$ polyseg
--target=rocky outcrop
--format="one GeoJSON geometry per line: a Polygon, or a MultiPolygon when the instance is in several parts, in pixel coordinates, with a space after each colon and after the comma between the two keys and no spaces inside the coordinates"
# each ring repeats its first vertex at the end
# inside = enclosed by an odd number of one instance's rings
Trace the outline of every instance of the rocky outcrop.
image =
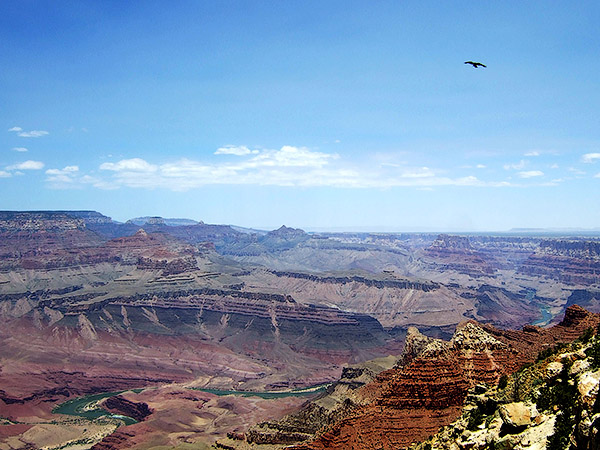
{"type": "Polygon", "coordinates": [[[479,386],[470,392],[460,418],[423,442],[412,446],[411,450],[442,449],[466,449],[481,450],[493,448],[510,449],[556,449],[573,448],[590,450],[598,448],[600,424],[600,336],[585,336],[572,344],[565,346],[544,358],[538,358],[537,363],[523,368],[506,379],[503,385],[479,386]]]}
{"type": "Polygon", "coordinates": [[[600,312],[600,290],[587,288],[589,289],[578,289],[574,290],[568,298],[566,306],[580,305],[587,310],[593,312],[600,312]]]}
{"type": "Polygon", "coordinates": [[[309,237],[304,230],[298,229],[293,228],[282,225],[280,228],[269,232],[266,236],[271,239],[290,240],[306,239],[309,237]]]}
{"type": "MultiPolygon", "coordinates": [[[[600,323],[600,315],[590,313],[575,305],[568,309],[562,322],[549,330],[530,326],[521,331],[507,331],[471,322],[461,324],[449,342],[425,337],[413,328],[409,330],[404,351],[395,368],[380,373],[372,382],[358,388],[345,402],[348,407],[332,426],[330,416],[321,414],[321,428],[314,441],[295,445],[294,449],[303,450],[347,449],[389,449],[404,448],[437,432],[440,427],[448,425],[459,417],[469,389],[481,385],[495,386],[502,375],[511,374],[525,363],[534,361],[539,351],[560,342],[572,341],[587,329],[600,323]]],[[[517,431],[534,418],[527,406],[516,404],[504,407],[504,422],[517,431]]],[[[313,420],[309,428],[302,428],[297,422],[293,428],[295,438],[303,439],[317,428],[313,420]]],[[[260,442],[260,427],[252,430],[254,442],[260,442]]],[[[306,408],[301,414],[315,410],[315,402],[306,408]]],[[[277,435],[271,434],[268,442],[277,443],[277,435]]],[[[269,429],[276,429],[277,425],[269,424],[269,429]]],[[[292,439],[288,433],[286,444],[292,439]]]]}
{"type": "Polygon", "coordinates": [[[104,438],[98,443],[92,446],[89,450],[116,450],[129,447],[128,441],[136,436],[135,432],[124,429],[120,429],[115,432],[104,438]]]}
{"type": "Polygon", "coordinates": [[[134,419],[139,422],[144,420],[153,412],[145,402],[135,402],[128,400],[120,395],[116,395],[118,396],[108,397],[102,404],[103,407],[113,413],[123,415],[134,419]]]}
{"type": "Polygon", "coordinates": [[[48,232],[60,232],[85,229],[85,223],[83,219],[77,218],[64,212],[45,211],[33,212],[22,212],[0,211],[0,233],[18,233],[31,233],[43,231],[48,232]]]}

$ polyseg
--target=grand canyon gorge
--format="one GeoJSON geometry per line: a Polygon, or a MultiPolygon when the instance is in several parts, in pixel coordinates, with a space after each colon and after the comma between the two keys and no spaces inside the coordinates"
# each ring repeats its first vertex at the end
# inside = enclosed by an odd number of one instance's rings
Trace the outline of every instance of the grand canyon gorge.
{"type": "Polygon", "coordinates": [[[534,383],[550,383],[554,379],[543,374],[568,361],[579,370],[572,373],[587,428],[571,432],[580,448],[596,448],[600,418],[597,399],[599,374],[594,368],[595,331],[600,323],[600,244],[597,237],[529,231],[491,234],[368,233],[309,233],[285,226],[266,231],[180,219],[141,217],[121,223],[95,211],[2,211],[0,223],[0,449],[237,449],[358,449],[445,448],[545,448],[561,415],[535,407],[534,383]],[[472,427],[473,410],[489,418],[472,427]],[[514,425],[513,408],[530,418],[514,425]]]}

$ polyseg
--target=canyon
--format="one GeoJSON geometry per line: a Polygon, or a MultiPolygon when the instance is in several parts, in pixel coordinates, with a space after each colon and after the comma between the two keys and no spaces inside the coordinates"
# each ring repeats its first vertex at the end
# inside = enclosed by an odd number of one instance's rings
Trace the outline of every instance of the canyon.
{"type": "Polygon", "coordinates": [[[598,239],[574,236],[345,233],[309,233],[285,226],[270,232],[186,220],[147,217],[119,223],[95,211],[0,212],[0,421],[0,450],[50,445],[46,448],[149,448],[221,445],[296,443],[302,448],[369,448],[385,436],[391,446],[405,446],[456,420],[469,388],[481,382],[492,383],[534,358],[543,347],[578,337],[584,326],[594,326],[600,307],[600,257],[598,239]],[[113,391],[126,391],[106,403],[114,411],[150,412],[138,423],[126,426],[108,418],[89,422],[56,416],[53,407],[74,397],[113,391]],[[302,410],[306,398],[292,396],[276,398],[221,396],[197,390],[203,388],[256,392],[293,390],[332,382],[327,395],[302,410]],[[444,374],[434,385],[429,381],[434,374],[444,374]]]}

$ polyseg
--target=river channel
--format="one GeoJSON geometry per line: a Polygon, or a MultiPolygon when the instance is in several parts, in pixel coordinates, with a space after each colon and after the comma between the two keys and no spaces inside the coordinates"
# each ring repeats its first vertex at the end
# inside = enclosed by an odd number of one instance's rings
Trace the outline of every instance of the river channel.
{"type": "Polygon", "coordinates": [[[286,391],[266,391],[262,392],[248,391],[226,390],[201,388],[192,388],[192,389],[220,396],[233,395],[248,397],[259,397],[265,399],[271,399],[287,397],[307,396],[322,392],[326,390],[330,383],[318,385],[305,388],[286,391]]]}
{"type": "MultiPolygon", "coordinates": [[[[115,391],[111,392],[102,393],[76,398],[62,403],[53,409],[52,413],[76,416],[88,419],[96,419],[102,417],[113,418],[123,421],[127,426],[138,422],[134,419],[127,416],[113,414],[99,406],[102,400],[117,395],[127,391],[115,391]]],[[[307,396],[322,392],[326,390],[329,384],[324,384],[306,388],[287,391],[268,391],[260,392],[228,390],[193,388],[192,389],[220,396],[231,395],[235,395],[247,397],[254,396],[266,399],[271,399],[295,396],[307,396]]],[[[138,393],[144,389],[135,389],[131,391],[138,393]]]]}
{"type": "MultiPolygon", "coordinates": [[[[52,412],[56,414],[63,414],[77,416],[89,419],[96,419],[102,417],[114,418],[123,421],[127,426],[138,422],[130,417],[111,413],[105,409],[101,408],[98,404],[104,399],[118,395],[127,391],[115,391],[90,395],[69,400],[55,407],[52,412]]],[[[134,392],[141,392],[142,389],[135,389],[134,392]]]]}

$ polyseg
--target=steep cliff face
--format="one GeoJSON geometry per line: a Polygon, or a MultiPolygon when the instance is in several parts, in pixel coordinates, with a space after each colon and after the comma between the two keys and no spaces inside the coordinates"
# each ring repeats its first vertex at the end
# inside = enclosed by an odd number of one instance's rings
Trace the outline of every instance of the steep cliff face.
{"type": "Polygon", "coordinates": [[[154,412],[149,408],[147,404],[142,402],[134,402],[118,395],[116,396],[110,397],[103,401],[102,406],[114,414],[121,414],[132,418],[138,421],[142,421],[154,412]]]}
{"type": "MultiPolygon", "coordinates": [[[[472,322],[462,324],[449,342],[425,337],[413,328],[409,331],[404,352],[394,369],[381,372],[372,382],[362,386],[345,401],[346,409],[338,409],[335,424],[331,425],[331,416],[322,415],[322,427],[315,440],[292,447],[299,450],[349,449],[390,449],[405,448],[413,442],[418,442],[437,432],[440,427],[448,425],[459,417],[469,389],[482,383],[495,387],[501,375],[511,374],[525,363],[534,361],[540,350],[550,348],[557,343],[572,341],[587,329],[600,323],[600,315],[590,313],[575,305],[567,309],[564,320],[558,325],[549,329],[527,327],[521,331],[505,331],[472,322]]],[[[305,440],[314,433],[315,425],[313,421],[310,429],[303,429],[300,421],[285,419],[287,425],[286,444],[294,439],[305,440]]],[[[260,442],[261,428],[252,428],[253,442],[260,442]]],[[[309,405],[298,417],[315,408],[309,405]]],[[[279,442],[271,434],[269,443],[279,442]]],[[[234,440],[227,444],[237,448],[234,440]]],[[[271,424],[270,429],[278,428],[271,424]]]]}
{"type": "Polygon", "coordinates": [[[368,274],[361,272],[322,274],[288,271],[256,270],[243,277],[247,286],[253,286],[257,289],[269,289],[269,286],[279,286],[302,303],[319,303],[325,305],[334,305],[343,310],[354,311],[373,316],[386,327],[429,326],[453,326],[470,317],[474,309],[474,302],[472,298],[464,298],[457,292],[441,284],[422,279],[408,278],[394,273],[368,274]]]}
{"type": "Polygon", "coordinates": [[[529,365],[514,373],[497,386],[479,385],[469,393],[461,417],[423,442],[411,446],[411,450],[448,449],[466,448],[476,450],[499,448],[554,450],[570,448],[590,450],[598,448],[600,441],[600,337],[590,329],[572,344],[561,346],[539,356],[535,364],[529,365]]]}
{"type": "Polygon", "coordinates": [[[522,265],[519,270],[523,273],[536,276],[543,276],[555,279],[568,284],[581,285],[600,283],[600,241],[578,240],[553,240],[545,240],[540,243],[539,250],[530,256],[522,265]]]}
{"type": "Polygon", "coordinates": [[[432,266],[437,270],[452,270],[475,277],[488,276],[493,275],[495,271],[495,265],[497,265],[490,255],[485,256],[474,248],[471,244],[468,237],[442,234],[438,236],[431,246],[424,250],[425,261],[428,265],[432,266]]]}
{"type": "Polygon", "coordinates": [[[85,229],[85,224],[84,220],[63,212],[20,212],[0,211],[0,232],[17,232],[30,233],[43,231],[47,232],[56,231],[81,230],[85,229]]]}

